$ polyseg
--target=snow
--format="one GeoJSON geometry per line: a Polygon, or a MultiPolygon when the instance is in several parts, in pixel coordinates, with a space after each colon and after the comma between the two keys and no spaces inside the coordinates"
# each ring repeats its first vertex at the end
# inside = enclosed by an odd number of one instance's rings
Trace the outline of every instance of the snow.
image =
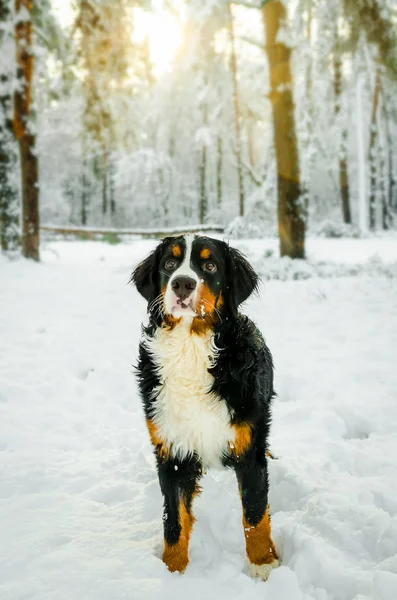
{"type": "MultiPolygon", "coordinates": [[[[145,303],[127,283],[131,269],[155,244],[151,240],[113,246],[97,242],[53,242],[44,249],[42,264],[0,259],[0,599],[5,600],[122,600],[218,599],[305,600],[395,600],[397,593],[397,503],[395,491],[397,444],[396,366],[397,330],[397,279],[376,274],[351,277],[266,282],[260,297],[251,298],[244,309],[262,328],[275,359],[277,396],[270,447],[277,458],[270,462],[273,535],[283,563],[265,583],[249,578],[245,557],[240,504],[234,473],[210,471],[203,481],[203,492],[195,503],[196,522],[192,536],[189,567],[184,575],[170,574],[160,560],[162,545],[161,499],[154,462],[133,375],[141,322],[145,315],[145,303]]],[[[383,262],[397,260],[396,240],[311,240],[308,253],[326,261],[366,262],[375,252],[383,262]]],[[[243,241],[237,245],[257,263],[274,241],[243,241]]]]}

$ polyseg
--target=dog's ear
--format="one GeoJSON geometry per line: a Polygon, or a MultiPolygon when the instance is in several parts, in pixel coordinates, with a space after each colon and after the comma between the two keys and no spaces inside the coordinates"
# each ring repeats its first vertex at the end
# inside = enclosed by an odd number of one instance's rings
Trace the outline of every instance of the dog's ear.
{"type": "Polygon", "coordinates": [[[259,286],[259,278],[253,268],[245,257],[236,249],[228,247],[228,284],[229,292],[227,295],[231,311],[234,316],[237,316],[239,305],[245,301],[252,293],[257,291],[259,286]]]}
{"type": "Polygon", "coordinates": [[[165,238],[156,248],[152,253],[139,264],[131,275],[130,282],[135,284],[140,294],[150,303],[156,298],[159,293],[158,286],[159,288],[159,265],[165,244],[169,242],[171,238],[165,238]]]}

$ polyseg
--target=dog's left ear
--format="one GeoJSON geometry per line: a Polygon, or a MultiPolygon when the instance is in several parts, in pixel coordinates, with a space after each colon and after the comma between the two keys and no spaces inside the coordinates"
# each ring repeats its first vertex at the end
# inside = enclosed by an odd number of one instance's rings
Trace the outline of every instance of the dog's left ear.
{"type": "Polygon", "coordinates": [[[159,265],[163,251],[164,245],[170,238],[165,238],[148,257],[139,264],[131,275],[130,282],[135,284],[140,294],[150,303],[156,298],[160,291],[158,289],[159,285],[158,281],[159,275],[159,265]]]}
{"type": "Polygon", "coordinates": [[[259,286],[259,278],[253,268],[245,257],[236,249],[228,247],[228,278],[229,292],[228,296],[231,300],[230,307],[233,314],[237,317],[238,311],[238,306],[246,300],[252,293],[257,291],[259,286]]]}

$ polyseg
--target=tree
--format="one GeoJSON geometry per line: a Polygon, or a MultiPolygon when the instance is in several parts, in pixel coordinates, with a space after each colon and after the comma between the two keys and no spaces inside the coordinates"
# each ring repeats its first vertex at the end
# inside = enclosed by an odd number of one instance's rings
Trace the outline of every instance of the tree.
{"type": "Polygon", "coordinates": [[[369,151],[368,162],[370,166],[370,188],[369,211],[369,223],[370,229],[374,230],[376,227],[376,221],[377,187],[379,184],[378,177],[377,158],[376,154],[378,149],[378,128],[379,124],[378,117],[378,110],[381,91],[381,78],[379,68],[376,73],[375,87],[373,95],[372,112],[370,124],[370,132],[369,151]]]}
{"type": "MultiPolygon", "coordinates": [[[[340,125],[341,136],[339,155],[339,186],[343,219],[346,224],[351,224],[352,220],[351,216],[350,199],[348,175],[347,152],[347,137],[348,137],[346,125],[344,123],[340,125]]],[[[335,44],[333,54],[333,66],[335,105],[335,116],[337,121],[342,119],[341,111],[342,111],[341,101],[342,95],[342,77],[343,57],[340,46],[339,39],[340,36],[338,24],[338,15],[337,13],[335,27],[335,44]]]]}
{"type": "MultiPolygon", "coordinates": [[[[370,72],[370,78],[374,81],[371,113],[368,158],[370,166],[370,196],[367,210],[370,228],[374,229],[376,225],[376,219],[378,198],[382,198],[380,210],[383,214],[382,221],[384,227],[388,226],[389,217],[387,204],[386,193],[377,193],[378,188],[385,188],[383,168],[378,163],[376,155],[378,149],[380,121],[378,117],[378,106],[383,99],[385,82],[388,78],[394,88],[397,80],[397,37],[392,6],[387,0],[341,0],[345,19],[350,25],[349,44],[357,53],[363,45],[367,50],[367,67],[370,72]],[[374,51],[375,55],[372,61],[368,56],[368,46],[374,51]]],[[[362,224],[368,219],[362,218],[362,224]]],[[[381,163],[386,163],[382,158],[381,163]]]]}
{"type": "Polygon", "coordinates": [[[231,47],[231,68],[233,80],[234,111],[235,129],[235,138],[236,152],[237,168],[239,197],[239,212],[240,216],[244,216],[245,198],[241,151],[241,120],[240,99],[238,83],[238,69],[236,49],[234,27],[232,8],[230,3],[228,0],[227,6],[229,21],[229,32],[231,47]]]}
{"type": "Polygon", "coordinates": [[[13,131],[13,105],[12,90],[14,79],[15,65],[14,58],[13,13],[12,0],[0,0],[0,232],[1,250],[6,251],[16,251],[19,247],[19,215],[20,211],[19,204],[19,191],[16,179],[16,172],[18,167],[17,156],[17,148],[13,131]]]}
{"type": "Polygon", "coordinates": [[[32,83],[34,60],[32,45],[32,31],[31,14],[33,4],[32,0],[15,0],[15,32],[17,75],[17,84],[14,96],[14,133],[19,143],[22,189],[22,252],[24,257],[39,261],[39,195],[38,160],[35,147],[36,139],[30,120],[32,100],[32,83]]]}
{"type": "Polygon", "coordinates": [[[270,0],[263,5],[262,12],[266,36],[266,51],[268,56],[270,80],[270,99],[273,113],[274,143],[276,158],[278,190],[278,225],[281,256],[288,256],[292,258],[304,258],[305,252],[305,224],[304,209],[301,202],[300,170],[297,138],[295,125],[294,104],[292,92],[292,78],[290,61],[291,57],[291,49],[279,39],[280,30],[286,18],[286,11],[282,2],[278,0],[270,0]]]}
{"type": "Polygon", "coordinates": [[[127,93],[130,62],[129,52],[132,48],[131,35],[128,25],[128,0],[80,0],[78,17],[76,25],[80,32],[79,54],[84,72],[83,86],[84,102],[83,129],[84,165],[81,216],[85,224],[87,217],[87,208],[90,180],[99,180],[101,184],[102,215],[106,215],[110,209],[112,215],[115,210],[115,202],[112,196],[111,165],[110,155],[115,147],[117,134],[116,129],[115,107],[120,99],[121,93],[127,93]]]}

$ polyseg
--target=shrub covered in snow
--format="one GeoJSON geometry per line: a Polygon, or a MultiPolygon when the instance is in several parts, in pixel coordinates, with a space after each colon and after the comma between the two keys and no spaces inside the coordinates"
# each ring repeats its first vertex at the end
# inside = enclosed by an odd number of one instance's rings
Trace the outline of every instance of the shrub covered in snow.
{"type": "Polygon", "coordinates": [[[225,230],[225,236],[229,238],[236,239],[251,239],[256,238],[260,239],[268,237],[268,232],[265,228],[265,224],[261,221],[257,222],[251,220],[244,217],[236,217],[227,227],[225,230]]]}
{"type": "Polygon", "coordinates": [[[246,213],[243,217],[239,216],[233,219],[225,229],[225,235],[232,239],[261,239],[278,235],[277,231],[274,206],[270,200],[273,195],[272,189],[265,185],[255,190],[248,200],[247,205],[246,213]]]}
{"type": "Polygon", "coordinates": [[[382,276],[390,278],[397,278],[397,262],[391,263],[383,262],[377,255],[362,264],[355,264],[328,262],[324,261],[304,260],[291,259],[287,257],[279,258],[273,258],[265,254],[261,259],[255,261],[255,267],[260,276],[264,280],[304,280],[314,278],[328,278],[354,276],[382,276]]]}
{"type": "Polygon", "coordinates": [[[331,219],[324,219],[315,230],[315,234],[321,237],[336,238],[342,238],[346,237],[351,238],[356,238],[360,237],[360,232],[358,228],[353,225],[335,221],[331,219]]]}

